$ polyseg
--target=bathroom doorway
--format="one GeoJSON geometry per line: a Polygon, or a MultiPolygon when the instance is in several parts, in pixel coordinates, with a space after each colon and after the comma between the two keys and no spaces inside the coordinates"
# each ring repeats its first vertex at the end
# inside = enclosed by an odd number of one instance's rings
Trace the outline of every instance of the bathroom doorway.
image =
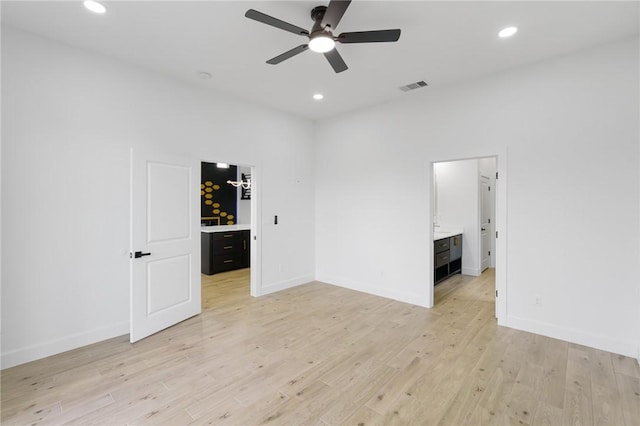
{"type": "MultiPolygon", "coordinates": [[[[434,287],[447,280],[462,276],[479,277],[485,275],[493,280],[497,295],[497,286],[495,285],[497,249],[496,245],[497,225],[497,207],[496,202],[498,169],[497,156],[491,156],[431,163],[433,167],[432,206],[432,234],[434,242],[433,257],[434,287]],[[443,275],[443,259],[447,258],[446,247],[448,241],[443,238],[455,238],[455,242],[462,242],[462,259],[455,258],[458,263],[451,262],[450,265],[459,265],[455,270],[451,270],[449,275],[443,275]]],[[[434,297],[434,303],[438,300],[434,297]]]]}

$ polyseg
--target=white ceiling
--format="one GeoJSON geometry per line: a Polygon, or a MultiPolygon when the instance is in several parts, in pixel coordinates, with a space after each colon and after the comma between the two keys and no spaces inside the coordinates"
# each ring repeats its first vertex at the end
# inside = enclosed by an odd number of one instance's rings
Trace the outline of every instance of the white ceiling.
{"type": "Polygon", "coordinates": [[[567,1],[497,1],[353,1],[335,32],[401,28],[402,34],[398,43],[338,44],[338,49],[349,67],[347,71],[336,75],[322,54],[307,51],[278,65],[268,65],[264,61],[305,42],[305,38],[244,18],[245,10],[252,8],[304,28],[311,28],[310,10],[317,5],[328,4],[327,0],[303,1],[105,1],[108,11],[103,16],[86,11],[81,1],[2,1],[1,23],[106,55],[210,89],[224,92],[264,105],[313,119],[319,119],[366,106],[394,100],[462,80],[538,61],[638,34],[640,4],[636,1],[567,1]],[[512,39],[499,39],[496,32],[509,25],[519,26],[519,31],[512,39]],[[398,87],[424,79],[431,86],[405,93],[398,87]],[[324,101],[312,101],[312,93],[324,93],[324,101]],[[199,71],[209,72],[213,77],[205,81],[198,76],[199,71]]]}

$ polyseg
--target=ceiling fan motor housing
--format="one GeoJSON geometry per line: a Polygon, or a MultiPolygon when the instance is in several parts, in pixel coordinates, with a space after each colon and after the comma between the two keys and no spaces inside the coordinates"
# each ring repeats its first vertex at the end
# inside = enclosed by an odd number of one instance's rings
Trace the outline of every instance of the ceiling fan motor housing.
{"type": "Polygon", "coordinates": [[[313,8],[311,12],[311,18],[315,22],[311,30],[311,34],[312,34],[318,31],[324,31],[324,28],[322,28],[321,23],[324,17],[327,7],[325,6],[318,6],[313,8]]]}
{"type": "Polygon", "coordinates": [[[311,16],[312,20],[316,21],[320,21],[322,20],[327,9],[327,7],[325,6],[316,6],[318,7],[314,7],[311,11],[311,16]]]}

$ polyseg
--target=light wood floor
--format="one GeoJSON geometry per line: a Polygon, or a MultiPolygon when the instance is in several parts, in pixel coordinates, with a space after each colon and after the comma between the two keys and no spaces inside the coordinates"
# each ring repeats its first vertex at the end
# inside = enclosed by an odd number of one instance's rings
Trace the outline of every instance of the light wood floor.
{"type": "Polygon", "coordinates": [[[217,424],[242,425],[278,424],[295,425],[380,425],[547,424],[640,425],[640,369],[635,360],[565,342],[496,326],[494,316],[492,271],[478,278],[456,276],[436,287],[436,307],[430,310],[315,282],[258,299],[249,297],[248,273],[246,269],[204,278],[202,314],[135,344],[130,344],[124,336],[2,371],[2,424],[217,424]]]}

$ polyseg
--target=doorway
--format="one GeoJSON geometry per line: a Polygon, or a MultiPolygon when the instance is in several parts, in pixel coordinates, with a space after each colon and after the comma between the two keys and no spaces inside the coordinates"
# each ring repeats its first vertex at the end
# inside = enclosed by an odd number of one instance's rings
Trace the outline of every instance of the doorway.
{"type": "MultiPolygon", "coordinates": [[[[491,156],[438,161],[431,163],[431,215],[432,221],[430,233],[431,241],[436,236],[447,235],[447,231],[458,231],[462,232],[463,248],[461,274],[469,276],[489,276],[494,282],[496,301],[496,317],[500,318],[500,313],[506,311],[506,299],[498,300],[499,287],[505,287],[504,252],[500,253],[500,246],[497,242],[499,217],[504,213],[505,206],[504,187],[500,188],[498,184],[498,155],[491,156]]],[[[435,266],[435,255],[431,255],[432,266],[435,266]]],[[[431,283],[436,282],[432,275],[431,283]]],[[[500,179],[500,186],[505,182],[500,179]]],[[[504,161],[499,165],[504,167],[504,161]]]]}
{"type": "Polygon", "coordinates": [[[231,294],[256,295],[258,273],[256,265],[256,207],[256,170],[254,166],[234,163],[202,161],[201,166],[200,204],[201,258],[201,276],[202,310],[220,306],[221,299],[231,294]]]}

